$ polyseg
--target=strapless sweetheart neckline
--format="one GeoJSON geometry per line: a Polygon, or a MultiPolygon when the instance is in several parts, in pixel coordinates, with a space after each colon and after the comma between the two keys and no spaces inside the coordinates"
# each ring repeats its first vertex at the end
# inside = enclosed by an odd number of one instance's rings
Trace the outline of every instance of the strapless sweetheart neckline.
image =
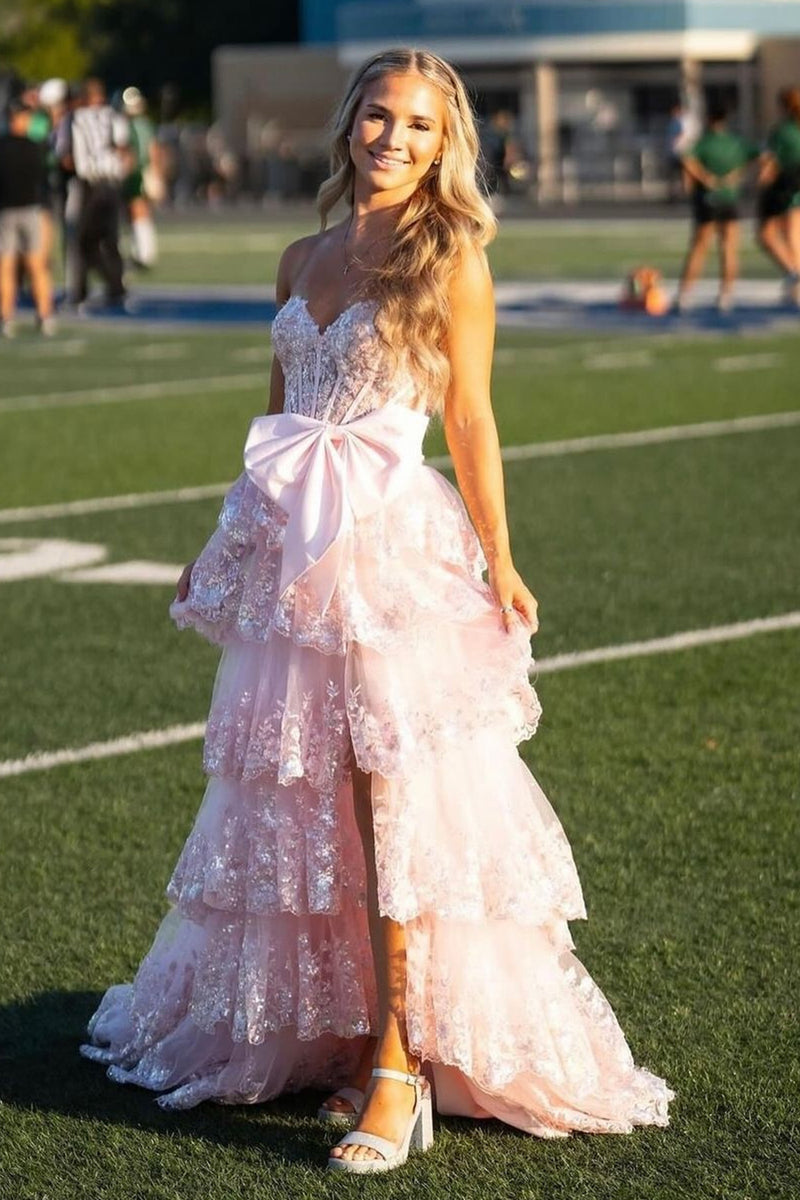
{"type": "Polygon", "coordinates": [[[285,308],[294,301],[299,301],[301,307],[320,338],[324,337],[342,321],[344,317],[358,307],[374,307],[375,303],[373,300],[365,299],[356,300],[345,306],[331,322],[322,327],[310,310],[308,298],[300,294],[294,294],[288,298],[283,307],[285,308]]]}

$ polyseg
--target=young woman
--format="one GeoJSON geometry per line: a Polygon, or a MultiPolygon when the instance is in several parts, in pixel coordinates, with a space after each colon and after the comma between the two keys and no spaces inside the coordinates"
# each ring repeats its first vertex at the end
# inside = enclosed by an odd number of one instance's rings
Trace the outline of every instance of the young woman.
{"type": "Polygon", "coordinates": [[[703,268],[708,250],[715,235],[719,246],[720,277],[717,307],[722,312],[728,311],[732,303],[733,290],[738,274],[739,222],[739,196],[743,172],[749,163],[758,156],[758,147],[727,128],[727,110],[719,104],[709,109],[707,126],[701,137],[687,152],[683,160],[684,170],[692,181],[692,203],[694,226],[691,242],[680,280],[677,301],[679,311],[685,310],[690,290],[703,268]]]}
{"type": "Polygon", "coordinates": [[[432,1141],[432,1091],[438,1112],[500,1119],[539,1137],[563,1137],[573,1130],[625,1133],[638,1124],[667,1124],[671,1093],[664,1080],[636,1065],[609,1004],[574,954],[567,921],[587,915],[572,855],[562,827],[515,747],[536,728],[540,710],[528,677],[537,603],[513,566],[504,507],[502,468],[489,391],[494,325],[492,286],[483,249],[495,222],[476,184],[477,135],[467,94],[453,68],[429,53],[398,49],[374,56],[357,71],[335,118],[331,176],[320,191],[322,231],[289,246],[279,264],[269,415],[254,419],[245,444],[245,470],[226,497],[217,531],[179,582],[173,617],[224,645],[204,747],[209,790],[166,890],[173,905],[133,983],[110,988],[90,1022],[85,1055],[110,1064],[111,1077],[163,1091],[163,1107],[189,1107],[200,1100],[249,1104],[308,1086],[335,1089],[319,1110],[321,1120],[355,1127],[329,1152],[329,1168],[363,1173],[390,1169],[432,1141]],[[421,440],[433,414],[441,414],[462,495],[422,461],[421,440]],[[328,228],[327,216],[341,200],[346,218],[328,228]]]}
{"type": "Polygon", "coordinates": [[[770,133],[766,150],[762,156],[759,175],[758,226],[758,241],[766,253],[783,270],[786,299],[794,305],[800,305],[800,88],[786,88],[779,93],[778,102],[781,118],[770,133]]]}

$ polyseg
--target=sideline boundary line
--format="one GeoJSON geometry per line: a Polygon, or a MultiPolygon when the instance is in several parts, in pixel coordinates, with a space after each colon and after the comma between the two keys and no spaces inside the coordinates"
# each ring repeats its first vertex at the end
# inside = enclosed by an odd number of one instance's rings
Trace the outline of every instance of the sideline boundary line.
{"type": "MultiPolygon", "coordinates": [[[[596,435],[550,442],[504,447],[501,454],[505,462],[589,452],[599,450],[626,448],[745,433],[759,432],[800,425],[800,410],[693,423],[617,433],[596,435]]],[[[435,460],[430,459],[431,465],[436,465],[435,460]]]]}
{"type": "MultiPolygon", "coordinates": [[[[779,615],[702,629],[676,633],[665,637],[552,656],[536,662],[532,674],[538,676],[588,665],[678,651],[695,647],[742,639],[763,633],[800,628],[800,610],[779,615]]],[[[103,742],[91,743],[85,746],[33,753],[21,759],[0,761],[0,779],[87,761],[92,761],[175,745],[201,739],[205,732],[205,722],[170,726],[163,729],[136,733],[103,742]]]]}
{"type": "MultiPolygon", "coordinates": [[[[608,434],[594,435],[570,439],[501,447],[501,457],[504,463],[606,450],[610,450],[738,434],[761,432],[800,425],[800,410],[608,434]]],[[[124,494],[33,506],[0,509],[0,525],[175,503],[182,503],[223,496],[230,486],[230,482],[150,492],[124,494]]],[[[438,468],[452,467],[452,459],[447,455],[426,458],[426,464],[438,468]]]]}
{"type": "Polygon", "coordinates": [[[548,674],[583,666],[679,651],[700,646],[738,640],[765,633],[800,628],[800,610],[782,614],[696,630],[680,632],[663,637],[556,655],[541,660],[534,665],[533,676],[548,674]]]}
{"type": "Polygon", "coordinates": [[[26,507],[0,509],[0,524],[8,524],[128,509],[133,509],[166,504],[190,502],[224,495],[231,483],[220,483],[160,491],[126,494],[26,507]]]}
{"type": "Polygon", "coordinates": [[[263,387],[266,391],[268,380],[266,373],[262,372],[221,376],[209,376],[202,379],[184,379],[116,386],[50,394],[34,394],[0,399],[0,414],[18,412],[119,403],[135,400],[143,400],[211,393],[230,390],[248,390],[263,387]]]}

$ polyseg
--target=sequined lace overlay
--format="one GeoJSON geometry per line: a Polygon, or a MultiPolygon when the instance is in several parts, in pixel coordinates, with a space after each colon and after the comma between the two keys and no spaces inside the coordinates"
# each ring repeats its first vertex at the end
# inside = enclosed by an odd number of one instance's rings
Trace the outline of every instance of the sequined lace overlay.
{"type": "MultiPolygon", "coordinates": [[[[407,379],[403,358],[395,358],[382,343],[373,324],[375,306],[371,300],[357,301],[345,308],[331,324],[321,331],[309,311],[306,297],[295,295],[278,311],[272,326],[273,346],[284,370],[284,410],[337,423],[352,420],[364,414],[398,390],[407,379]]],[[[412,379],[414,396],[410,406],[426,408],[426,395],[412,379]]]]}
{"type": "MultiPolygon", "coordinates": [[[[380,910],[405,925],[408,969],[407,1018],[410,1046],[428,1064],[455,1072],[461,1096],[452,1111],[491,1113],[540,1137],[563,1137],[571,1130],[626,1133],[636,1124],[666,1125],[672,1092],[661,1078],[636,1065],[609,1002],[577,958],[567,922],[587,916],[580,883],[565,830],[516,748],[536,730],[542,709],[528,677],[534,665],[525,629],[506,634],[484,574],[486,562],[460,496],[442,474],[420,465],[406,492],[355,523],[347,535],[332,599],[324,609],[302,575],[279,596],[285,514],[242,473],[224,499],[217,526],[195,563],[188,598],[169,609],[174,620],[222,647],[203,748],[207,790],[166,887],[167,912],[132,982],[109,987],[89,1023],[82,1054],[106,1065],[111,1079],[154,1089],[163,1108],[185,1109],[201,1102],[253,1103],[308,1086],[336,1087],[348,1081],[378,1014],[367,918],[365,864],[354,810],[353,769],[372,773],[372,809],[380,910]]],[[[400,392],[406,367],[387,353],[375,330],[371,302],[353,303],[325,331],[318,328],[303,297],[294,296],[273,322],[274,347],[284,369],[286,410],[332,422],[352,421],[400,392]]],[[[405,401],[427,411],[425,390],[413,386],[405,401]]]]}
{"type": "Polygon", "coordinates": [[[386,652],[418,640],[440,623],[444,611],[452,621],[468,622],[485,615],[492,598],[482,576],[486,564],[458,492],[431,468],[422,467],[416,480],[413,504],[406,495],[360,521],[348,542],[332,603],[321,612],[314,589],[300,579],[278,598],[284,514],[242,473],[225,497],[216,530],[194,563],[189,600],[172,605],[171,612],[179,627],[192,627],[221,646],[233,640],[267,642],[274,632],[327,654],[343,655],[353,641],[386,652]]]}

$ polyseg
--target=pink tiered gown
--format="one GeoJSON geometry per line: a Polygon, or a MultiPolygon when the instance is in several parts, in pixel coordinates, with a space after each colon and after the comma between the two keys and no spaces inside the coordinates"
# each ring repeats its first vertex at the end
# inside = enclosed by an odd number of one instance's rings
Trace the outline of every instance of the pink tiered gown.
{"type": "Polygon", "coordinates": [[[110,1078],[154,1089],[163,1108],[187,1108],[206,1100],[232,1104],[259,1102],[306,1087],[334,1089],[347,1081],[378,1018],[367,920],[363,852],[353,813],[352,765],[373,773],[373,809],[380,910],[406,926],[408,1042],[433,1081],[438,1112],[499,1119],[541,1137],[565,1136],[571,1131],[626,1133],[643,1124],[667,1125],[671,1091],[664,1080],[635,1063],[610,1005],[574,953],[567,922],[587,915],[565,831],[516,749],[536,728],[541,708],[529,683],[530,643],[522,622],[508,635],[484,577],[482,552],[459,495],[443,476],[421,462],[427,400],[407,367],[387,354],[375,331],[371,302],[356,302],[321,332],[299,295],[284,305],[273,322],[273,343],[285,375],[285,412],[253,420],[245,450],[245,470],[227,493],[217,527],[195,564],[188,598],[171,606],[173,619],[223,646],[203,750],[208,789],[165,892],[171,905],[133,981],[109,987],[88,1026],[83,1055],[107,1064],[110,1078]]]}

